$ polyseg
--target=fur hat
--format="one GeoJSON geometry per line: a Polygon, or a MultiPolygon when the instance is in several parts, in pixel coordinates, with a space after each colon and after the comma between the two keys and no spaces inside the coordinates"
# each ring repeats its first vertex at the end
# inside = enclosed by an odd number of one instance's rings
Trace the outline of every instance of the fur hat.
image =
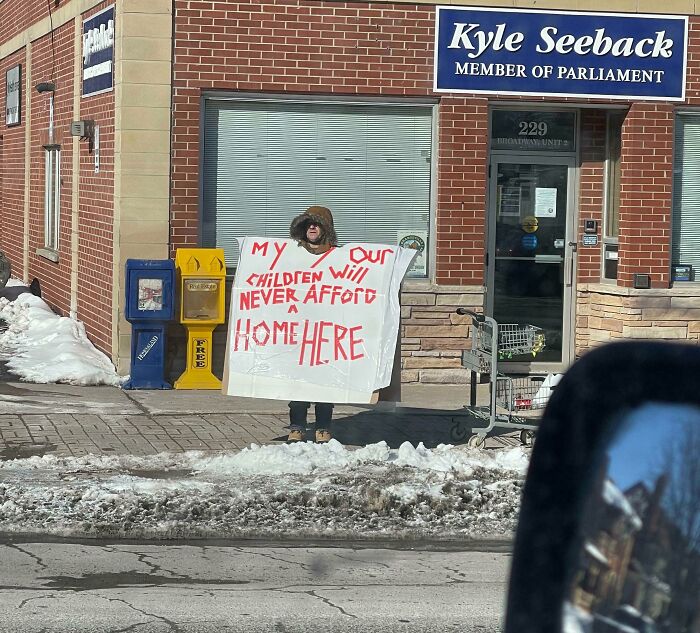
{"type": "Polygon", "coordinates": [[[321,243],[333,246],[337,246],[337,236],[334,228],[333,217],[329,209],[322,206],[315,205],[307,208],[305,212],[295,217],[292,221],[290,227],[290,237],[300,242],[307,242],[306,233],[309,223],[317,223],[321,229],[322,233],[321,243]]]}

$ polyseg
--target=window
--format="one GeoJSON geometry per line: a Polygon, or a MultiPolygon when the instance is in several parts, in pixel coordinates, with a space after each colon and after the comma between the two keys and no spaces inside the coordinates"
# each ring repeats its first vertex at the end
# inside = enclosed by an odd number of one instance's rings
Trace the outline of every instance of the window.
{"type": "Polygon", "coordinates": [[[206,101],[203,189],[202,246],[224,248],[228,266],[235,266],[238,254],[235,238],[250,235],[287,238],[291,219],[312,204],[319,204],[331,209],[341,245],[353,241],[397,244],[401,235],[414,235],[417,243],[429,244],[431,195],[432,105],[318,103],[314,102],[218,100],[211,99],[206,101]]]}
{"type": "Polygon", "coordinates": [[[605,200],[605,214],[603,230],[603,278],[613,280],[617,279],[618,261],[619,214],[620,198],[620,175],[621,139],[622,129],[625,113],[610,112],[607,119],[606,193],[605,200]]]}
{"type": "Polygon", "coordinates": [[[686,278],[691,281],[697,281],[700,267],[700,112],[679,114],[676,119],[674,147],[673,194],[672,219],[671,266],[691,266],[690,273],[686,278]]]}
{"type": "Polygon", "coordinates": [[[45,208],[44,247],[49,250],[58,251],[59,241],[60,205],[60,147],[49,146],[45,150],[45,208]]]}

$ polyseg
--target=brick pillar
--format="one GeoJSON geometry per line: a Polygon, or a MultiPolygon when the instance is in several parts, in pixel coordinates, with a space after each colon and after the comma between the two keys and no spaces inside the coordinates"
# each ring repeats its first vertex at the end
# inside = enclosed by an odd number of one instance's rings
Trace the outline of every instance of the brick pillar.
{"type": "Polygon", "coordinates": [[[664,288],[669,287],[670,246],[672,191],[673,135],[674,111],[671,105],[645,103],[635,103],[631,107],[623,125],[621,159],[621,182],[620,201],[618,285],[632,287],[634,273],[651,274],[652,287],[664,288]]]}
{"type": "Polygon", "coordinates": [[[440,126],[438,170],[437,247],[436,280],[438,284],[459,285],[482,285],[484,280],[485,230],[487,220],[486,199],[486,185],[488,118],[488,101],[483,99],[443,98],[440,107],[440,126]]]}
{"type": "MultiPolygon", "coordinates": [[[[583,221],[588,218],[598,220],[600,236],[603,232],[603,209],[605,208],[604,191],[605,154],[606,146],[606,115],[604,110],[584,109],[581,114],[581,163],[579,181],[579,211],[578,226],[575,239],[584,232],[583,221]]],[[[578,253],[578,283],[599,282],[601,277],[601,248],[579,248],[578,253]]]]}

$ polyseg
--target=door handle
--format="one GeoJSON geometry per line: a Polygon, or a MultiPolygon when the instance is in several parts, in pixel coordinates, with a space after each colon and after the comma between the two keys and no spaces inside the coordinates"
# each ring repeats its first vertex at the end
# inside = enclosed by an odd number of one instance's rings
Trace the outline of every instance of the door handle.
{"type": "Polygon", "coordinates": [[[571,241],[568,243],[571,248],[571,252],[567,257],[565,253],[565,276],[567,281],[566,285],[569,287],[573,287],[575,264],[574,266],[575,255],[573,254],[577,253],[577,249],[578,243],[575,241],[571,241]]]}
{"type": "Polygon", "coordinates": [[[552,263],[557,264],[562,262],[564,258],[560,255],[535,255],[534,259],[536,263],[552,263]]]}

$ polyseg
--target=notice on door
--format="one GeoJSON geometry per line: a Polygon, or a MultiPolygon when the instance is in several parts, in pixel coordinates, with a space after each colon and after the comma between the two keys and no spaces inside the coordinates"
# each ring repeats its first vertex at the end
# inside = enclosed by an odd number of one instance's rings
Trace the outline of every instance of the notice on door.
{"type": "Polygon", "coordinates": [[[498,185],[498,201],[499,217],[520,217],[521,201],[522,192],[520,186],[510,186],[498,185]]]}
{"type": "Polygon", "coordinates": [[[537,187],[535,191],[535,216],[542,218],[552,218],[556,217],[557,192],[557,188],[549,188],[537,187]]]}

